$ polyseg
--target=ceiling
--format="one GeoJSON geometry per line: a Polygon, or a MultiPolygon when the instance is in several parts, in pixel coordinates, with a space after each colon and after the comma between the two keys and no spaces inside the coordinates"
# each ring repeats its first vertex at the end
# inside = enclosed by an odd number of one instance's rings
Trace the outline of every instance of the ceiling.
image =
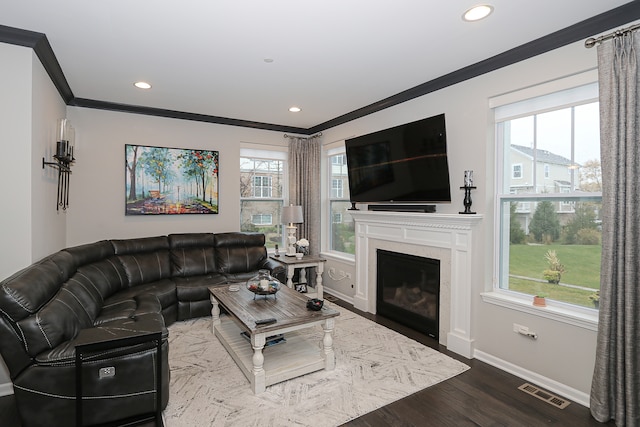
{"type": "Polygon", "coordinates": [[[395,0],[277,0],[268,2],[263,0],[117,0],[103,1],[71,0],[3,0],[0,25],[41,33],[48,39],[53,55],[60,65],[59,80],[65,80],[72,94],[66,101],[71,105],[113,107],[179,112],[208,121],[224,122],[224,118],[261,127],[310,133],[424,93],[443,76],[472,77],[471,66],[489,58],[503,58],[492,63],[494,68],[565,44],[640,18],[640,2],[624,0],[538,0],[534,2],[507,0],[488,0],[495,10],[485,21],[463,22],[462,13],[477,1],[395,0]],[[146,91],[135,88],[132,83],[143,79],[154,86],[146,91]],[[297,114],[287,111],[294,104],[302,109],[297,114]]]}

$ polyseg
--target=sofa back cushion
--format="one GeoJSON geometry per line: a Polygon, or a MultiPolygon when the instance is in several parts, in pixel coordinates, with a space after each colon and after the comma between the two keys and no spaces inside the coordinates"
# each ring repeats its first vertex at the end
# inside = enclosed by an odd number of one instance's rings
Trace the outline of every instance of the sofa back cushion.
{"type": "Polygon", "coordinates": [[[172,234],[168,236],[170,249],[172,277],[187,277],[211,274],[217,271],[215,262],[214,251],[214,235],[211,233],[189,233],[185,234],[172,234]]]}
{"type": "Polygon", "coordinates": [[[66,278],[64,273],[52,259],[48,257],[18,272],[1,282],[0,289],[0,309],[2,313],[14,322],[22,319],[35,313],[55,295],[66,278]]]}
{"type": "Polygon", "coordinates": [[[143,238],[111,241],[116,254],[126,273],[128,286],[135,286],[141,284],[148,283],[170,277],[170,260],[168,240],[166,236],[158,236],[160,237],[143,238]]]}
{"type": "Polygon", "coordinates": [[[27,353],[34,357],[41,352],[52,349],[76,336],[80,329],[91,327],[100,307],[94,300],[94,293],[87,288],[83,284],[72,278],[60,288],[57,294],[37,312],[17,322],[27,353]]]}
{"type": "Polygon", "coordinates": [[[253,271],[257,270],[267,257],[264,234],[258,233],[251,233],[234,232],[215,234],[215,244],[216,248],[215,255],[216,264],[219,272],[224,273],[232,274],[253,271]]]}

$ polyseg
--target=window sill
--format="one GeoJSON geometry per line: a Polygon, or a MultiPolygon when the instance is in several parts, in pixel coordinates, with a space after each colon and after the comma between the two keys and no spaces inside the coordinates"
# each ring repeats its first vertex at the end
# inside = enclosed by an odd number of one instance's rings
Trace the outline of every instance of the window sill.
{"type": "Polygon", "coordinates": [[[493,304],[537,316],[572,325],[592,331],[597,331],[598,327],[598,311],[591,309],[571,306],[553,301],[547,301],[547,307],[537,307],[532,305],[532,300],[518,295],[495,291],[481,293],[482,300],[487,303],[493,304]]]}

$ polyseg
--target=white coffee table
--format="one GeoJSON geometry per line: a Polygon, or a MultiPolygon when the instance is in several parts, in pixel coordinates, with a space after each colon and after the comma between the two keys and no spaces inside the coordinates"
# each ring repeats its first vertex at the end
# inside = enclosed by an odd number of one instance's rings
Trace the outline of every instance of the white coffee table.
{"type": "Polygon", "coordinates": [[[318,311],[311,311],[306,308],[307,297],[285,286],[274,296],[255,296],[241,283],[238,291],[229,291],[229,286],[210,287],[212,310],[212,330],[248,379],[255,394],[264,392],[267,386],[323,369],[330,370],[335,369],[335,358],[332,335],[338,311],[325,307],[318,311]],[[320,341],[310,338],[310,334],[300,331],[320,324],[324,332],[320,341]],[[271,346],[265,347],[267,337],[283,334],[287,342],[271,346]],[[256,326],[255,320],[274,317],[278,322],[262,326],[256,326]],[[221,305],[229,315],[220,315],[221,305]],[[244,331],[250,336],[250,341],[241,335],[244,331]]]}

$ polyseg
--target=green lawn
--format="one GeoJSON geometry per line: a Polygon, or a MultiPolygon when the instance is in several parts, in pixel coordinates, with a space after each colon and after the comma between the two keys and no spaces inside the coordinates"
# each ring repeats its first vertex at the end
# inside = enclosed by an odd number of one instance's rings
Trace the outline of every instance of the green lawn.
{"type": "Polygon", "coordinates": [[[510,275],[522,276],[532,278],[529,280],[511,277],[509,281],[509,289],[530,294],[545,292],[548,298],[590,307],[594,307],[588,296],[594,292],[545,283],[542,273],[548,266],[544,256],[548,250],[555,250],[561,263],[565,266],[566,270],[561,279],[561,284],[568,284],[595,289],[599,289],[600,283],[600,267],[601,245],[567,245],[553,244],[551,245],[510,245],[510,275]]]}

